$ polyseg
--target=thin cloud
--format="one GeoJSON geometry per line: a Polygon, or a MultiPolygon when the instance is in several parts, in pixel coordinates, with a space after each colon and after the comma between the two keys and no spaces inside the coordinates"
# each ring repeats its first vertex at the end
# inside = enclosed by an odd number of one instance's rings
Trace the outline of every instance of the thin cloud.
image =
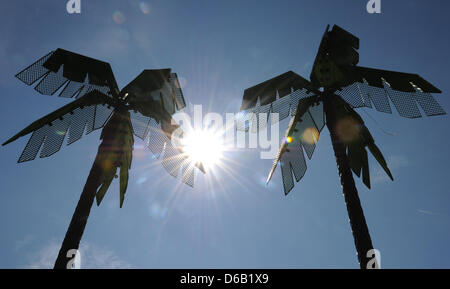
{"type": "Polygon", "coordinates": [[[416,210],[420,213],[431,215],[435,215],[436,214],[430,211],[419,209],[416,210]]]}
{"type": "Polygon", "coordinates": [[[440,214],[430,211],[421,209],[417,209],[418,212],[423,214],[435,216],[439,216],[440,214]]]}
{"type": "Polygon", "coordinates": [[[23,239],[17,240],[15,243],[15,250],[18,251],[30,244],[35,238],[35,236],[31,235],[26,235],[23,239]]]}
{"type": "MultiPolygon", "coordinates": [[[[100,268],[105,269],[126,269],[132,267],[129,263],[121,259],[112,251],[98,246],[88,242],[84,242],[80,247],[81,263],[81,269],[88,269],[100,268]]],[[[23,267],[30,269],[46,269],[53,268],[53,266],[60,248],[60,243],[53,240],[51,240],[37,252],[31,255],[31,262],[23,267]]]]}

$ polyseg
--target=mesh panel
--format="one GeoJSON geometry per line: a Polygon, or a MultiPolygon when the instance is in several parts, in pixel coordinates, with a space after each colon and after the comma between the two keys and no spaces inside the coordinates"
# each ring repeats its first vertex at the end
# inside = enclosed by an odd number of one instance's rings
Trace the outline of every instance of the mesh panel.
{"type": "Polygon", "coordinates": [[[261,107],[258,101],[258,103],[252,110],[252,114],[251,112],[248,116],[249,119],[248,124],[249,127],[248,128],[252,131],[250,132],[255,133],[257,132],[258,118],[259,112],[261,107]]]}
{"type": "Polygon", "coordinates": [[[300,99],[303,99],[313,95],[313,93],[308,93],[305,88],[300,90],[297,90],[291,93],[290,98],[290,104],[291,112],[291,116],[293,116],[296,108],[300,99]]]}
{"type": "Polygon", "coordinates": [[[16,77],[28,85],[31,85],[39,79],[45,74],[48,72],[48,68],[47,70],[43,65],[47,60],[54,52],[55,51],[52,51],[34,63],[33,64],[16,75],[16,77]]]}
{"type": "Polygon", "coordinates": [[[63,65],[62,65],[57,73],[52,72],[54,71],[49,71],[41,80],[35,88],[35,90],[42,94],[47,95],[52,95],[59,89],[67,82],[67,79],[63,77],[63,65]]]}
{"type": "Polygon", "coordinates": [[[363,83],[356,83],[342,89],[342,91],[335,92],[354,108],[366,106],[367,107],[371,107],[370,102],[372,102],[376,110],[386,113],[393,113],[389,101],[389,97],[400,115],[400,116],[408,118],[417,118],[422,116],[418,107],[417,104],[418,103],[427,116],[441,115],[446,113],[430,93],[424,93],[413,84],[411,85],[415,88],[416,92],[404,92],[396,90],[393,90],[387,82],[383,80],[384,88],[381,88],[368,85],[367,81],[365,79],[363,83]],[[361,99],[353,91],[356,84],[360,87],[361,99]]]}
{"type": "MultiPolygon", "coordinates": [[[[307,168],[303,152],[303,148],[310,160],[315,149],[315,144],[319,138],[320,132],[323,128],[325,124],[325,117],[323,109],[323,103],[321,102],[309,107],[299,121],[295,121],[295,118],[292,118],[288,126],[286,137],[290,135],[290,142],[285,150],[283,150],[283,145],[279,150],[273,164],[268,180],[270,180],[279,159],[281,165],[282,177],[285,194],[288,194],[289,192],[294,186],[292,174],[293,173],[297,182],[303,177],[307,168]]],[[[301,106],[300,102],[306,104],[304,98],[301,97],[297,106],[301,106]]],[[[305,93],[305,97],[313,96],[313,94],[309,95],[305,93]]]]}
{"type": "Polygon", "coordinates": [[[73,81],[69,81],[68,83],[58,96],[62,97],[71,98],[76,94],[79,93],[81,89],[82,89],[84,84],[79,82],[73,81]]]}
{"type": "Polygon", "coordinates": [[[176,148],[172,146],[170,142],[168,142],[165,147],[163,159],[161,163],[168,173],[174,177],[177,178],[183,161],[185,158],[176,148]]]}
{"type": "Polygon", "coordinates": [[[282,155],[280,160],[282,176],[283,183],[285,194],[288,194],[294,186],[293,178],[292,174],[293,172],[297,182],[303,177],[305,173],[307,168],[303,153],[302,147],[298,139],[294,138],[293,142],[289,144],[287,149],[282,155]]]}
{"type": "Polygon", "coordinates": [[[363,83],[358,82],[356,83],[355,83],[358,89],[359,93],[360,97],[361,96],[363,104],[363,106],[368,108],[372,108],[371,102],[368,94],[366,94],[362,93],[362,90],[361,85],[363,85],[363,83]]]}
{"type": "Polygon", "coordinates": [[[101,128],[104,126],[110,117],[112,113],[113,109],[112,108],[105,105],[98,104],[100,105],[96,105],[95,117],[94,124],[94,130],[101,128]]]}
{"type": "Polygon", "coordinates": [[[184,133],[181,127],[179,127],[172,132],[171,141],[172,142],[174,146],[178,147],[182,147],[183,145],[183,140],[182,140],[184,133]]]}
{"type": "Polygon", "coordinates": [[[22,162],[29,161],[35,159],[36,156],[42,144],[45,139],[48,129],[48,125],[45,126],[33,132],[27,144],[18,161],[19,163],[22,162]]]}
{"type": "Polygon", "coordinates": [[[321,132],[325,124],[325,117],[323,107],[323,102],[319,102],[319,104],[318,105],[314,105],[309,108],[309,112],[317,128],[319,133],[321,132]]]}
{"type": "Polygon", "coordinates": [[[259,109],[258,118],[257,116],[258,127],[261,129],[265,128],[267,125],[268,119],[269,119],[268,117],[271,110],[271,104],[266,104],[268,105],[261,106],[259,109]],[[262,114],[266,114],[266,117],[264,118],[263,119],[262,114]]]}
{"type": "Polygon", "coordinates": [[[382,112],[391,114],[392,113],[387,94],[386,93],[386,89],[367,85],[369,84],[365,81],[364,83],[360,83],[361,93],[369,98],[372,102],[376,110],[382,112]]]}
{"type": "Polygon", "coordinates": [[[252,127],[251,132],[256,133],[258,128],[265,128],[267,124],[265,123],[259,123],[259,113],[270,113],[270,118],[271,124],[274,124],[284,119],[289,116],[291,109],[292,111],[292,116],[294,112],[299,100],[313,95],[312,93],[308,92],[304,89],[294,91],[290,94],[278,99],[271,103],[263,106],[260,106],[258,102],[253,108],[242,111],[236,118],[236,126],[237,130],[242,131],[248,131],[249,128],[252,127]],[[279,115],[278,121],[274,117],[273,113],[278,113],[279,115]],[[257,114],[254,117],[251,113],[257,114]]]}
{"type": "Polygon", "coordinates": [[[56,120],[52,124],[52,126],[46,126],[46,136],[43,147],[41,151],[40,157],[42,158],[47,157],[59,151],[60,149],[71,121],[66,118],[56,120]]]}
{"type": "Polygon", "coordinates": [[[357,82],[345,87],[343,87],[341,91],[337,91],[334,93],[340,96],[348,103],[354,108],[363,107],[367,107],[371,108],[370,100],[368,99],[367,95],[363,95],[361,94],[361,90],[357,82]]]}
{"type": "Polygon", "coordinates": [[[416,100],[415,93],[404,92],[393,90],[387,83],[383,81],[384,86],[390,98],[398,112],[400,116],[408,118],[417,118],[422,116],[416,104],[416,100]]]}
{"type": "MultiPolygon", "coordinates": [[[[278,113],[279,115],[279,121],[280,121],[286,118],[290,113],[290,106],[291,98],[287,96],[284,97],[277,100],[272,103],[272,112],[274,113],[278,113]]],[[[277,122],[272,118],[271,117],[271,123],[273,124],[277,122]]]]}
{"type": "Polygon", "coordinates": [[[280,160],[281,169],[282,175],[282,179],[283,183],[284,191],[286,195],[291,191],[294,186],[293,178],[291,169],[292,167],[289,160],[283,155],[280,160]]]}
{"type": "Polygon", "coordinates": [[[235,121],[236,129],[239,131],[248,131],[248,130],[253,119],[253,115],[255,110],[255,108],[251,108],[253,109],[247,109],[249,110],[239,112],[235,119],[235,121]]]}
{"type": "Polygon", "coordinates": [[[86,127],[86,135],[93,131],[94,127],[95,106],[87,106],[89,107],[79,108],[75,109],[73,114],[70,119],[71,123],[68,136],[68,146],[81,138],[86,127]]]}
{"type": "MultiPolygon", "coordinates": [[[[166,171],[175,178],[177,178],[181,170],[181,181],[186,184],[192,187],[194,186],[194,168],[195,164],[188,159],[185,155],[178,150],[177,145],[175,147],[167,136],[163,132],[160,125],[154,119],[150,119],[149,126],[149,133],[147,145],[155,156],[158,158],[163,154],[163,158],[161,162],[166,171]]],[[[181,137],[182,133],[183,132],[175,130],[172,136],[174,142],[180,141],[176,139],[181,137]]]]}
{"type": "Polygon", "coordinates": [[[68,145],[81,138],[85,128],[87,125],[86,135],[94,130],[103,127],[113,111],[105,106],[99,105],[75,109],[72,113],[68,113],[61,118],[54,121],[50,125],[46,125],[33,132],[18,162],[23,162],[33,160],[36,156],[42,146],[40,157],[42,158],[50,156],[59,151],[66,135],[68,134],[68,145]]]}
{"type": "Polygon", "coordinates": [[[36,85],[35,90],[44,95],[52,95],[58,91],[65,83],[68,83],[58,96],[65,97],[74,97],[78,98],[94,90],[97,90],[107,95],[111,96],[110,88],[106,85],[98,85],[90,84],[88,80],[88,72],[86,75],[86,79],[84,83],[72,81],[63,76],[64,65],[61,65],[57,73],[49,70],[42,65],[52,56],[54,52],[51,52],[40,59],[16,75],[16,77],[28,85],[31,85],[41,78],[40,82],[36,85]]]}
{"type": "Polygon", "coordinates": [[[296,124],[294,136],[294,140],[299,138],[302,145],[309,159],[311,159],[315,148],[315,144],[318,140],[318,136],[317,134],[318,130],[314,123],[310,114],[307,111],[302,117],[300,121],[296,124]]]}
{"type": "Polygon", "coordinates": [[[149,127],[150,118],[142,115],[141,113],[137,112],[131,112],[131,120],[134,134],[143,140],[145,139],[148,133],[148,125],[149,127]]]}
{"type": "Polygon", "coordinates": [[[195,166],[193,162],[188,162],[190,161],[185,160],[182,165],[182,182],[192,187],[194,186],[194,170],[195,166]]]}
{"type": "Polygon", "coordinates": [[[159,124],[153,119],[151,119],[149,125],[150,123],[149,130],[149,135],[148,146],[149,148],[156,157],[159,158],[164,149],[166,142],[170,142],[166,135],[162,132],[160,124],[159,124]]]}
{"type": "Polygon", "coordinates": [[[424,111],[427,116],[431,116],[440,115],[446,114],[444,110],[443,109],[433,97],[430,93],[424,93],[417,89],[416,88],[416,92],[414,95],[416,100],[424,111]]]}

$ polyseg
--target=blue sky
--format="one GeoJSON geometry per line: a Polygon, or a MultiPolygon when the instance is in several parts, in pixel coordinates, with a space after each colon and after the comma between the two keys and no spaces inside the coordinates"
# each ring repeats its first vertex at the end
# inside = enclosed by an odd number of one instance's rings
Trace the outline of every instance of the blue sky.
{"type": "MultiPolygon", "coordinates": [[[[446,13],[450,8],[449,1],[382,1],[382,15],[371,15],[365,11],[366,1],[217,1],[145,1],[151,12],[143,13],[140,1],[116,1],[82,0],[81,15],[68,15],[65,9],[66,1],[2,1],[0,5],[0,32],[3,38],[0,47],[0,91],[3,103],[0,107],[0,137],[4,141],[36,119],[67,103],[67,99],[40,95],[13,77],[16,73],[50,51],[59,47],[102,60],[110,63],[121,88],[143,70],[170,67],[186,81],[183,90],[188,103],[204,105],[204,110],[222,113],[238,111],[244,89],[289,70],[308,77],[321,38],[327,24],[337,24],[360,37],[360,65],[420,74],[444,92],[436,97],[445,111],[450,112],[448,71],[450,44],[448,36],[450,21],[446,13]],[[122,14],[122,23],[115,22],[113,15],[122,14]]],[[[268,187],[263,184],[271,165],[271,160],[260,160],[258,149],[226,152],[232,174],[197,175],[195,189],[175,183],[137,137],[129,185],[123,209],[119,209],[119,189],[117,181],[112,184],[101,206],[93,207],[82,241],[82,267],[157,268],[358,268],[355,249],[328,132],[324,129],[306,175],[285,198],[279,169],[268,187]]],[[[395,181],[388,181],[373,158],[369,158],[373,187],[368,191],[357,178],[356,182],[374,245],[381,253],[381,267],[386,268],[450,268],[450,193],[448,187],[450,154],[448,133],[449,115],[411,120],[366,109],[360,112],[391,168],[395,181]]],[[[16,162],[27,141],[27,136],[1,149],[0,268],[51,267],[94,159],[99,141],[99,131],[95,131],[51,157],[21,164],[16,162]]]]}

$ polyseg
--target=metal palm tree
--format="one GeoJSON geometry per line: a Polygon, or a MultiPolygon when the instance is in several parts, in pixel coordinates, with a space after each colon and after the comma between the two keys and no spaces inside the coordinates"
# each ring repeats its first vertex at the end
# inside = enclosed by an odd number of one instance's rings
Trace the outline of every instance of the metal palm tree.
{"type": "Polygon", "coordinates": [[[29,86],[37,83],[35,90],[44,95],[53,95],[59,92],[59,97],[76,98],[72,102],[34,122],[7,141],[3,145],[7,144],[32,132],[32,134],[18,162],[33,161],[40,149],[40,157],[47,157],[59,151],[66,135],[70,144],[80,139],[86,130],[86,134],[102,127],[100,146],[61,247],[54,268],[67,268],[72,255],[68,252],[73,249],[78,249],[94,199],[100,204],[113,179],[118,177],[115,172],[120,168],[120,207],[122,207],[128,182],[129,172],[131,165],[134,140],[133,134],[146,141],[149,148],[161,161],[164,168],[176,179],[181,173],[182,182],[194,186],[194,165],[204,172],[202,164],[192,164],[177,145],[172,145],[172,138],[182,137],[182,131],[172,120],[172,115],[185,107],[185,102],[177,76],[171,69],[145,70],[120,91],[110,65],[104,62],[61,49],[57,49],[43,57],[15,76],[29,86]]]}
{"type": "MultiPolygon", "coordinates": [[[[271,179],[278,163],[280,162],[285,195],[294,187],[293,174],[297,182],[304,176],[307,168],[303,152],[311,159],[321,131],[326,124],[329,130],[354,239],[361,268],[367,268],[369,258],[368,253],[373,247],[352,173],[362,177],[363,182],[370,190],[370,181],[367,148],[392,180],[392,175],[381,152],[376,145],[363,120],[354,109],[360,107],[374,108],[381,112],[392,113],[389,98],[401,116],[409,118],[422,117],[417,105],[418,103],[427,116],[446,114],[430,93],[440,93],[441,91],[416,74],[411,74],[367,68],[358,66],[359,58],[359,39],[336,25],[330,31],[328,26],[320,44],[309,81],[290,71],[245,90],[241,110],[244,112],[238,122],[238,129],[247,130],[250,126],[254,132],[266,125],[267,118],[257,116],[261,113],[278,113],[280,120],[286,118],[291,112],[292,117],[282,143],[269,174],[267,184],[271,179]]],[[[272,123],[277,120],[272,118],[272,123]]]]}

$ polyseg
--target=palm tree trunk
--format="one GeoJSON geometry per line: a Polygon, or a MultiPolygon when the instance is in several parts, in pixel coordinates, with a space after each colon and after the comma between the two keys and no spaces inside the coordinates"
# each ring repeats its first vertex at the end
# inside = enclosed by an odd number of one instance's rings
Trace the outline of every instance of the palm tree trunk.
{"type": "Polygon", "coordinates": [[[98,155],[102,153],[102,148],[100,145],[96,159],[93,164],[81,195],[73,215],[54,266],[54,269],[71,269],[68,266],[70,260],[75,257],[69,251],[73,249],[78,250],[79,246],[91,209],[97,190],[100,185],[100,177],[102,173],[102,167],[97,163],[98,155]]]}
{"type": "Polygon", "coordinates": [[[112,141],[118,132],[117,130],[120,124],[126,117],[118,111],[114,110],[113,114],[103,129],[101,135],[102,141],[99,146],[96,158],[93,164],[70,223],[54,266],[54,269],[70,269],[69,261],[75,257],[72,252],[73,249],[78,250],[81,239],[98,189],[102,183],[105,167],[104,161],[106,156],[117,150],[112,143],[112,141]]]}
{"type": "Polygon", "coordinates": [[[326,116],[326,120],[330,135],[339,173],[341,183],[349,217],[351,227],[357,252],[358,261],[359,261],[361,269],[366,269],[369,261],[367,254],[369,250],[373,249],[373,246],[363,211],[350,167],[347,160],[346,147],[339,139],[336,133],[336,125],[338,120],[335,111],[333,99],[336,96],[330,95],[324,95],[324,109],[326,116]]]}

